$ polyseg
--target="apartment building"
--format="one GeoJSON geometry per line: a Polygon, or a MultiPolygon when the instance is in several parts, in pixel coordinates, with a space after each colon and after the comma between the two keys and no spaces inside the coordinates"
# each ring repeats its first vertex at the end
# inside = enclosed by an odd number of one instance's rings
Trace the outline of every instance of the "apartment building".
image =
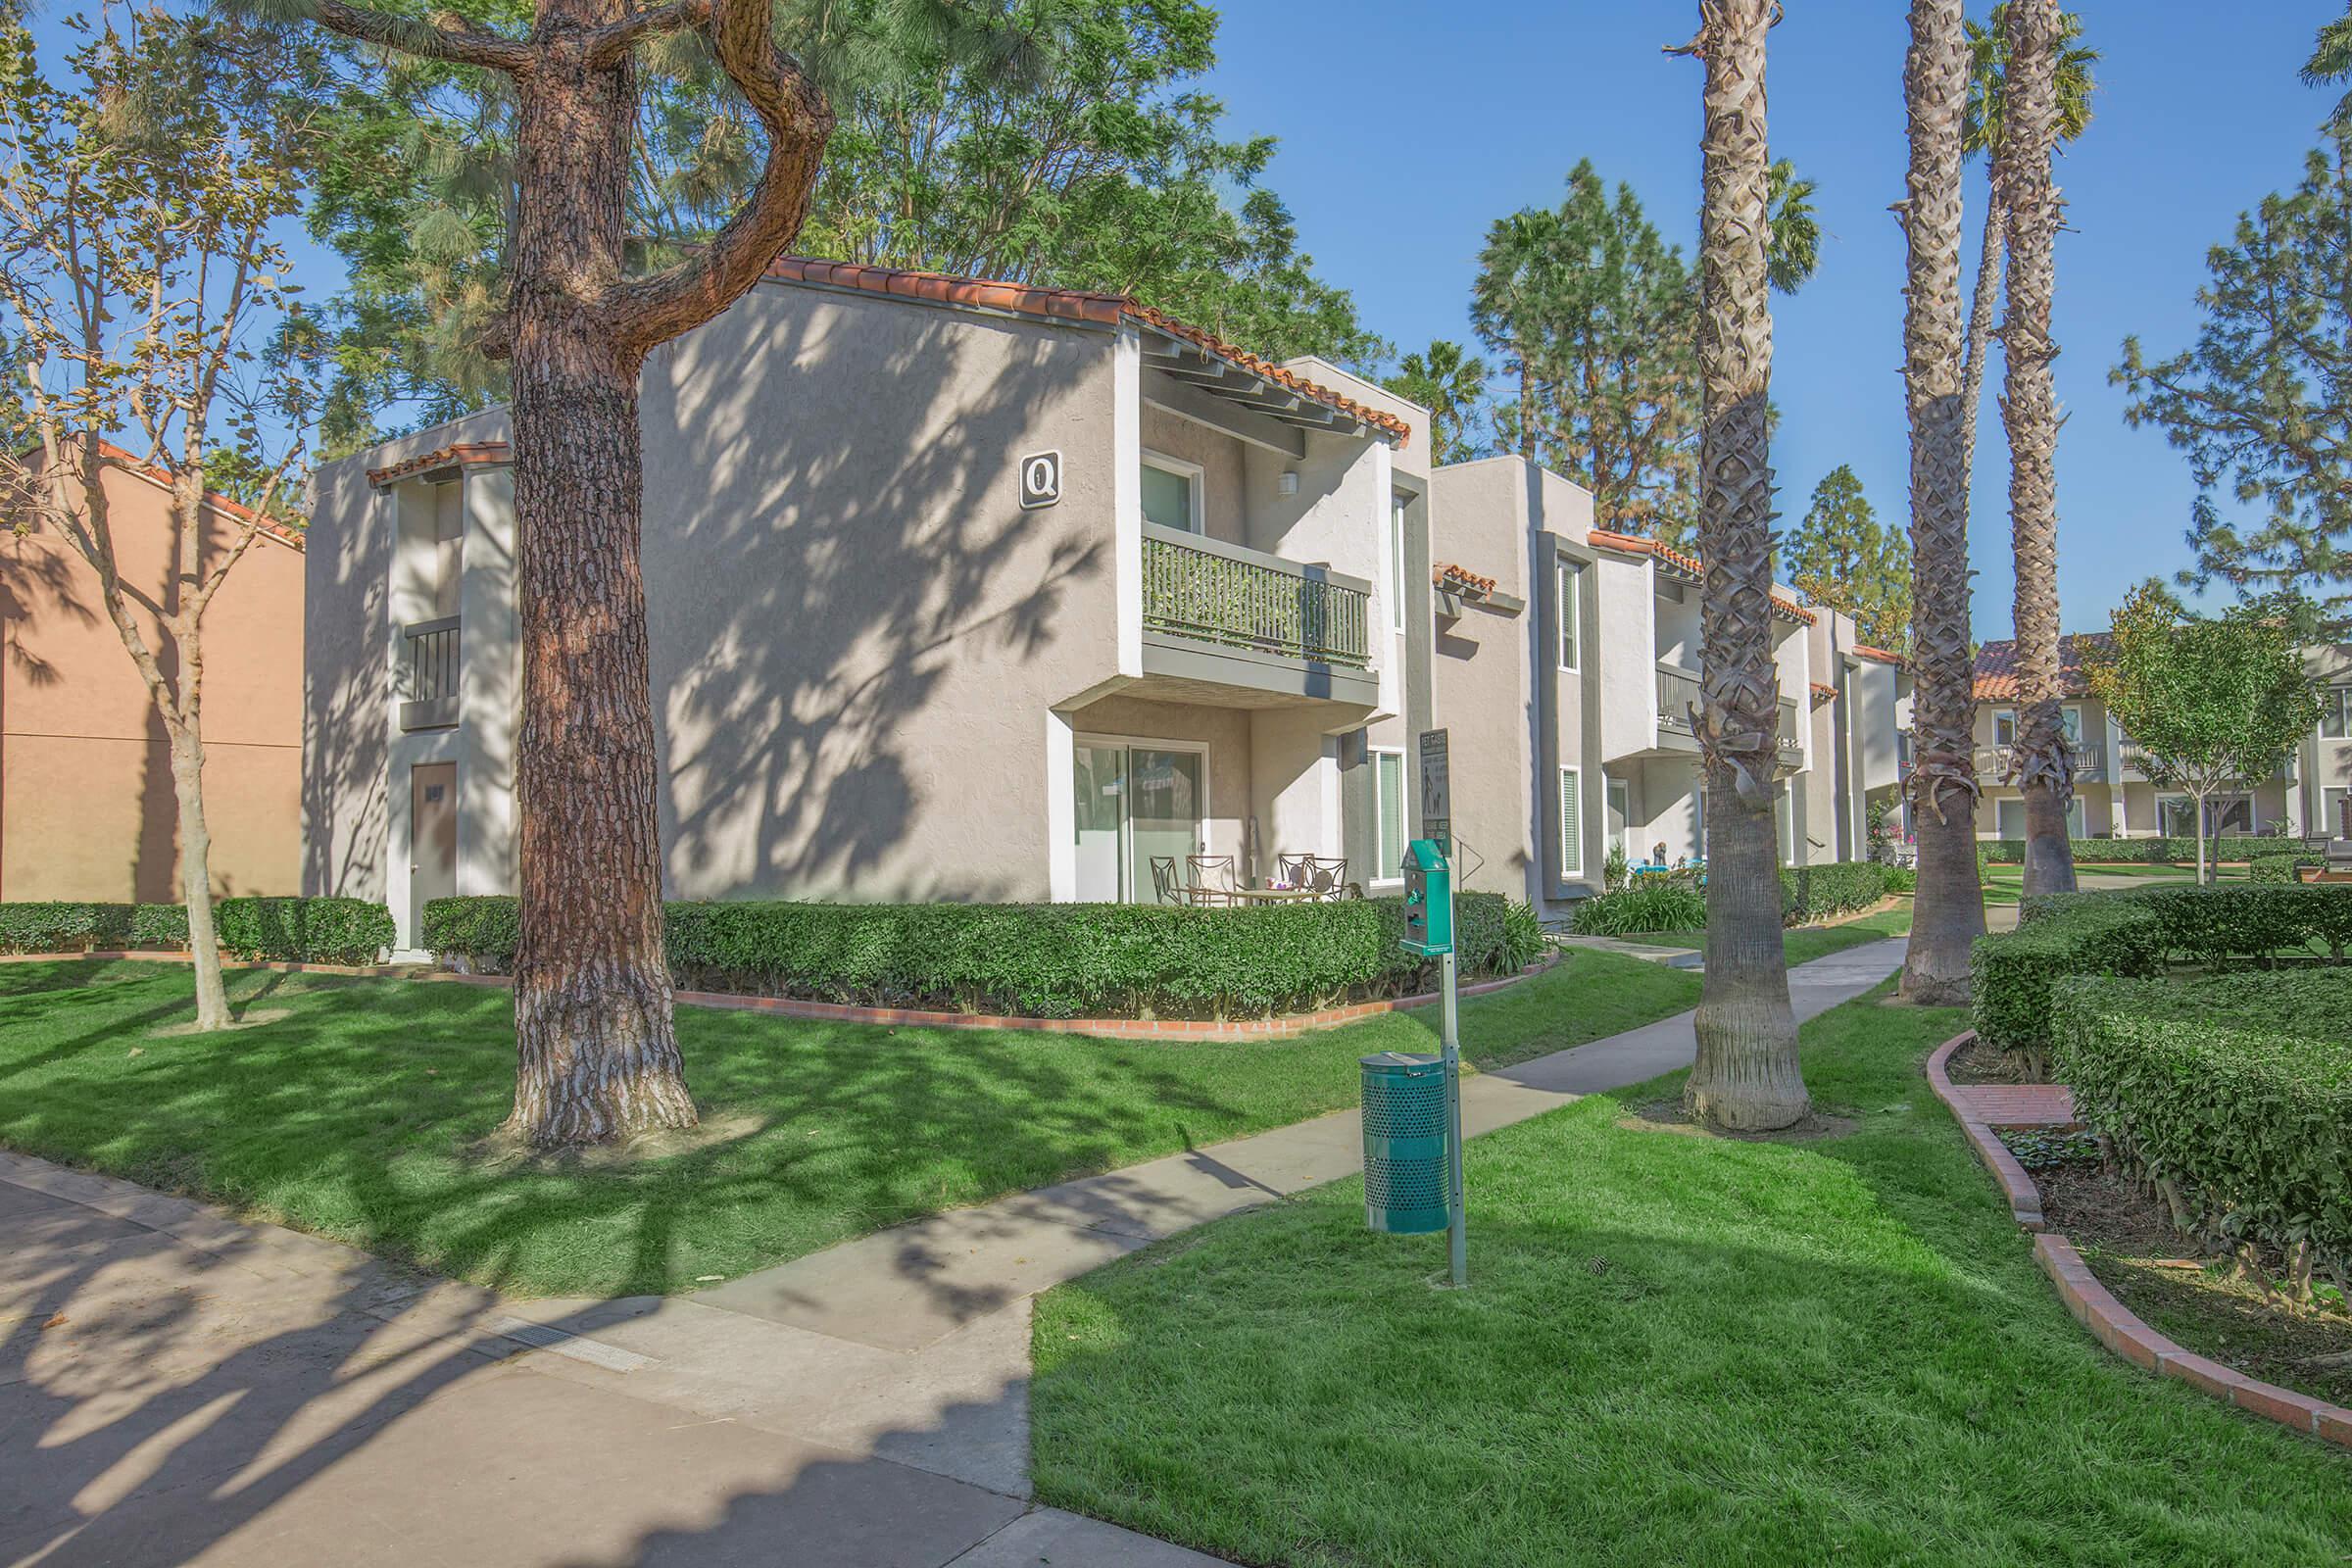
{"type": "MultiPolygon", "coordinates": [[[[164,727],[103,604],[98,575],[73,543],[42,518],[25,515],[0,530],[0,901],[179,902],[179,814],[164,727]]],[[[268,526],[230,572],[204,616],[204,784],[216,894],[292,894],[300,884],[301,704],[305,563],[300,534],[268,526]]],[[[104,477],[119,568],[125,583],[162,605],[174,596],[168,477],[116,450],[104,477]]],[[[251,514],[228,497],[208,497],[198,568],[209,568],[231,547],[251,514]]],[[[133,604],[131,616],[168,670],[177,670],[180,655],[149,612],[133,604]]]]}
{"type": "MultiPolygon", "coordinates": [[[[654,355],[643,375],[644,543],[665,880],[671,897],[882,900],[1152,900],[1155,862],[1230,855],[1241,878],[1265,879],[1286,853],[1347,857],[1351,880],[1382,888],[1413,813],[1407,739],[1429,721],[1429,478],[1425,414],[1324,362],[1271,363],[1122,298],[784,258],[728,312],[654,355]]],[[[320,471],[311,534],[305,731],[305,890],[383,899],[410,947],[425,900],[514,886],[514,741],[519,691],[508,418],[496,410],[383,445],[320,471]]]]}
{"type": "MultiPolygon", "coordinates": [[[[1440,467],[1433,476],[1432,712],[1451,733],[1453,817],[1465,884],[1528,900],[1548,917],[1601,888],[1609,851],[1620,847],[1631,864],[1703,858],[1707,793],[1690,715],[1699,696],[1699,562],[1650,541],[1595,528],[1588,491],[1513,455],[1440,467]]],[[[1782,695],[1778,734],[1781,854],[1785,864],[1818,863],[1863,857],[1870,799],[1891,800],[1899,780],[1895,713],[1901,677],[1896,656],[1861,643],[1848,616],[1801,603],[1786,588],[1774,595],[1773,648],[1782,695]]]]}
{"type": "MultiPolygon", "coordinates": [[[[2083,665],[2104,651],[2107,633],[2086,633],[2060,638],[2062,721],[2075,754],[2076,793],[2069,813],[2070,835],[2077,838],[2195,836],[2195,806],[2186,792],[2153,781],[2139,750],[2089,687],[2083,665]]],[[[2342,831],[2342,804],[2352,787],[2352,646],[2323,644],[2303,650],[2304,665],[2324,698],[2323,719],[2272,775],[2244,790],[2208,799],[2206,810],[2208,836],[2273,835],[2316,836],[2342,831]]],[[[2025,838],[2024,800],[2013,784],[2004,781],[2019,723],[2017,654],[2013,640],[1983,644],[1974,669],[1976,766],[1982,790],[1976,829],[1981,840],[2025,838]]]]}

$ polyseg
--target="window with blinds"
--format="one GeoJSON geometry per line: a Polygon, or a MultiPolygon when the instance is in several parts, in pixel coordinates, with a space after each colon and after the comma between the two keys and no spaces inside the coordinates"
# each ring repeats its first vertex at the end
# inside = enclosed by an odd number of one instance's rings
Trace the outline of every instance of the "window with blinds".
{"type": "Polygon", "coordinates": [[[1579,770],[1573,767],[1560,767],[1558,777],[1558,827],[1560,875],[1566,879],[1582,876],[1582,817],[1580,802],[1581,794],[1579,770]]]}
{"type": "Polygon", "coordinates": [[[1377,819],[1376,848],[1378,862],[1373,877],[1385,881],[1400,877],[1405,845],[1404,757],[1400,751],[1375,752],[1377,819]]]}

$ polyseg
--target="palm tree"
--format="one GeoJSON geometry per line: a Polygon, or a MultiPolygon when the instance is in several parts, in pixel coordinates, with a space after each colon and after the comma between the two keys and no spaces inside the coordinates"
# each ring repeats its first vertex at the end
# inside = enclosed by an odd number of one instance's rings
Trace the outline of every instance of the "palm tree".
{"type": "MultiPolygon", "coordinates": [[[[1972,481],[1977,423],[1986,348],[1992,333],[1994,308],[2002,271],[2004,201],[1997,177],[1991,179],[1980,242],[1980,258],[1962,363],[1964,408],[1968,411],[1962,479],[1965,494],[1972,481]]],[[[2007,0],[1994,6],[1988,25],[1967,23],[1968,77],[1963,126],[1964,156],[1985,155],[1997,171],[2008,57],[2006,37],[2007,0]]],[[[2078,14],[2061,12],[2058,21],[2056,82],[2057,139],[2069,143],[2080,137],[2091,120],[2090,96],[2095,86],[2092,69],[2100,57],[2098,51],[2079,44],[2083,27],[2078,14]]]]}
{"type": "Polygon", "coordinates": [[[2011,450],[2010,499],[2015,564],[2014,614],[2019,683],[2019,732],[2007,765],[2024,801],[2027,836],[2024,887],[2027,894],[2071,891],[2075,885],[2066,812],[2073,795],[2073,758],[2063,731],[2060,706],[2054,453],[2058,422],[2051,368],[2056,351],[2049,332],[2054,285],[2054,240],[2064,209],[2050,172],[2057,122],[2055,84],[2058,22],[2055,0],[2010,0],[2007,15],[2006,122],[2000,140],[1995,178],[2005,197],[2009,270],[2003,337],[2005,377],[2002,411],[2011,450]]]}
{"type": "Polygon", "coordinates": [[[1765,108],[1766,38],[1778,0],[1702,0],[1700,32],[1686,49],[1704,61],[1699,362],[1703,398],[1700,455],[1700,547],[1707,565],[1701,601],[1702,670],[1698,732],[1707,786],[1707,960],[1702,998],[1695,1016],[1696,1059],[1685,1093],[1690,1110],[1704,1123],[1737,1130],[1768,1130],[1795,1124],[1809,1109],[1787,983],[1775,820],[1778,683],[1771,646],[1773,475],[1769,460],[1769,386],[1772,340],[1768,248],[1769,159],[1765,108]]]}
{"type": "Polygon", "coordinates": [[[1910,147],[1906,200],[1898,208],[1906,236],[1908,265],[1904,376],[1911,430],[1914,725],[1913,768],[1904,785],[1915,817],[1920,864],[1901,993],[1922,1004],[1947,1006],[1969,1000],[1972,942],[1985,930],[1975,842],[1978,786],[1973,761],[1972,662],[1966,534],[1968,517],[1967,428],[1973,421],[1963,390],[1960,268],[1963,117],[1968,56],[1961,0],[1913,0],[1905,83],[1910,147]]]}
{"type": "Polygon", "coordinates": [[[1531,207],[1494,221],[1479,261],[1480,270],[1473,289],[1472,321],[1482,340],[1504,360],[1505,371],[1516,375],[1519,394],[1515,417],[1518,454],[1532,464],[1537,458],[1537,371],[1533,362],[1541,305],[1554,284],[1560,263],[1561,218],[1555,211],[1531,207]]]}
{"type": "MultiPolygon", "coordinates": [[[[2323,24],[2316,33],[2313,53],[2300,72],[2300,78],[2306,85],[2317,86],[2343,81],[2352,75],[2352,9],[2347,15],[2323,24]]],[[[2335,135],[2352,134],[2352,92],[2341,98],[2321,128],[2335,135]]]]}
{"type": "Polygon", "coordinates": [[[1396,372],[1383,383],[1391,391],[1428,410],[1431,416],[1431,462],[1439,465],[1462,462],[1477,456],[1477,445],[1469,436],[1485,394],[1488,372],[1484,360],[1468,356],[1462,345],[1446,340],[1433,340],[1426,351],[1404,354],[1396,372]]]}
{"type": "Polygon", "coordinates": [[[1821,232],[1817,213],[1810,200],[1818,191],[1818,182],[1796,176],[1791,160],[1780,159],[1770,165],[1767,199],[1769,216],[1768,273],[1772,289],[1791,296],[1818,269],[1821,232]]]}

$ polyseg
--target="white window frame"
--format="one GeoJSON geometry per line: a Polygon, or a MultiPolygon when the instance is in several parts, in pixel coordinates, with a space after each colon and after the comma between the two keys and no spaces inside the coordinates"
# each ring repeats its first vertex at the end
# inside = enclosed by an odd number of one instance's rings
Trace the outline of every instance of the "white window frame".
{"type": "Polygon", "coordinates": [[[2007,707],[1996,707],[1991,710],[1991,732],[1992,744],[1995,748],[2012,747],[2017,744],[2018,722],[2017,709],[2007,707]],[[2002,737],[2002,725],[2005,718],[2009,728],[2009,737],[2005,741],[2002,737]]]}
{"type": "Polygon", "coordinates": [[[1580,881],[1584,879],[1582,852],[1583,842],[1581,818],[1587,808],[1580,766],[1562,764],[1557,769],[1553,802],[1555,818],[1559,825],[1558,873],[1562,881],[1580,881]],[[1571,777],[1576,780],[1576,806],[1578,820],[1572,823],[1567,818],[1560,793],[1561,781],[1571,777]]]}
{"type": "MultiPolygon", "coordinates": [[[[2071,715],[2074,721],[2074,734],[2070,741],[2071,745],[2079,748],[2083,744],[2082,739],[2084,718],[2082,706],[2079,704],[2064,704],[2062,708],[2062,714],[2071,715]]],[[[2064,727],[2062,718],[2062,733],[2064,727]]]]}
{"type": "Polygon", "coordinates": [[[1620,820],[1618,846],[1631,865],[1635,859],[1635,830],[1630,802],[1630,781],[1622,776],[1604,775],[1604,811],[1617,808],[1620,820]],[[1624,803],[1621,808],[1616,807],[1620,797],[1624,803]]]}
{"type": "Polygon", "coordinates": [[[1557,667],[1564,672],[1574,673],[1580,668],[1582,562],[1565,555],[1555,556],[1554,589],[1557,646],[1554,651],[1557,667]]]}
{"type": "Polygon", "coordinates": [[[2352,685],[2331,684],[2322,688],[2323,713],[2318,726],[2318,738],[2328,740],[2352,739],[2352,685]],[[2335,726],[2332,733],[2328,726],[2332,722],[2335,726]]]}
{"type": "MultiPolygon", "coordinates": [[[[1405,750],[1400,747],[1370,746],[1367,751],[1372,760],[1372,793],[1374,804],[1373,853],[1376,860],[1380,856],[1385,826],[1380,772],[1380,758],[1395,757],[1398,770],[1400,810],[1404,808],[1406,788],[1409,781],[1405,771],[1405,750]]],[[[1394,888],[1402,886],[1401,849],[1410,841],[1409,821],[1398,823],[1398,842],[1400,849],[1397,864],[1387,868],[1390,874],[1384,876],[1377,874],[1380,868],[1376,866],[1374,875],[1366,879],[1368,888],[1394,888]]]]}
{"type": "Polygon", "coordinates": [[[1202,465],[1144,447],[1139,454],[1140,466],[1158,469],[1165,473],[1183,478],[1187,481],[1190,500],[1191,520],[1187,531],[1198,536],[1205,536],[1205,469],[1202,465]]]}

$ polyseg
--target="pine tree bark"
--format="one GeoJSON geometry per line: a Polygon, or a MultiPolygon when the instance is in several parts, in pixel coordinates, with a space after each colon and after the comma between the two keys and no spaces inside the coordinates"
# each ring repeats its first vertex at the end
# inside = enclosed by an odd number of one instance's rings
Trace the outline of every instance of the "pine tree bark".
{"type": "Polygon", "coordinates": [[[1913,0],[1906,75],[1910,153],[1906,200],[1898,210],[1905,230],[1908,262],[1904,377],[1911,431],[1914,719],[1913,767],[1903,784],[1912,807],[1919,857],[1913,919],[1901,984],[1902,995],[1929,1005],[1968,1002],[1973,942],[1985,930],[1974,831],[1979,790],[1973,760],[1973,684],[1966,536],[1973,412],[1960,336],[1959,257],[1967,52],[1961,0],[1913,0]]]}
{"type": "Polygon", "coordinates": [[[510,1127],[537,1146],[595,1142],[697,1121],[674,1033],[672,988],[663,946],[656,745],[640,549],[643,499],[638,376],[650,349],[714,317],[753,284],[804,222],[834,116],[808,76],[775,48],[767,0],[677,0],[637,11],[624,0],[540,0],[529,38],[507,38],[438,13],[422,23],[327,0],[310,0],[318,23],[346,36],[428,58],[507,73],[515,95],[515,203],[508,244],[509,297],[488,348],[512,358],[517,584],[523,673],[516,754],[520,929],[515,964],[516,1089],[510,1127]],[[767,158],[745,205],[692,257],[656,274],[626,275],[624,215],[638,102],[633,48],[650,35],[689,28],[707,30],[719,66],[761,122],[767,158]]]}
{"type": "Polygon", "coordinates": [[[1798,1122],[1808,1111],[1787,981],[1774,810],[1779,689],[1771,646],[1773,475],[1769,460],[1769,385],[1772,346],[1767,259],[1769,165],[1765,87],[1766,38],[1776,8],[1774,0],[1702,0],[1700,32],[1688,49],[1704,61],[1699,365],[1703,391],[1700,461],[1700,546],[1706,568],[1701,603],[1702,669],[1698,735],[1708,786],[1707,899],[1708,959],[1694,1024],[1698,1050],[1685,1097],[1691,1113],[1708,1124],[1736,1130],[1772,1130],[1798,1122]]]}
{"type": "Polygon", "coordinates": [[[2074,790],[2072,750],[2064,734],[2061,708],[2054,451],[2059,422],[2051,368],[2057,351],[2050,337],[2055,237],[2063,208],[2050,172],[2056,125],[2057,10],[2055,0],[2012,0],[2007,11],[2009,68],[1996,179],[2006,205],[2008,241],[2007,315],[2002,330],[2006,374],[2002,412],[2011,446],[2010,495],[2015,564],[2014,613],[2019,680],[2019,727],[2008,769],[2023,798],[2028,835],[2023,888],[2028,895],[2075,889],[2067,816],[2074,790]]]}

